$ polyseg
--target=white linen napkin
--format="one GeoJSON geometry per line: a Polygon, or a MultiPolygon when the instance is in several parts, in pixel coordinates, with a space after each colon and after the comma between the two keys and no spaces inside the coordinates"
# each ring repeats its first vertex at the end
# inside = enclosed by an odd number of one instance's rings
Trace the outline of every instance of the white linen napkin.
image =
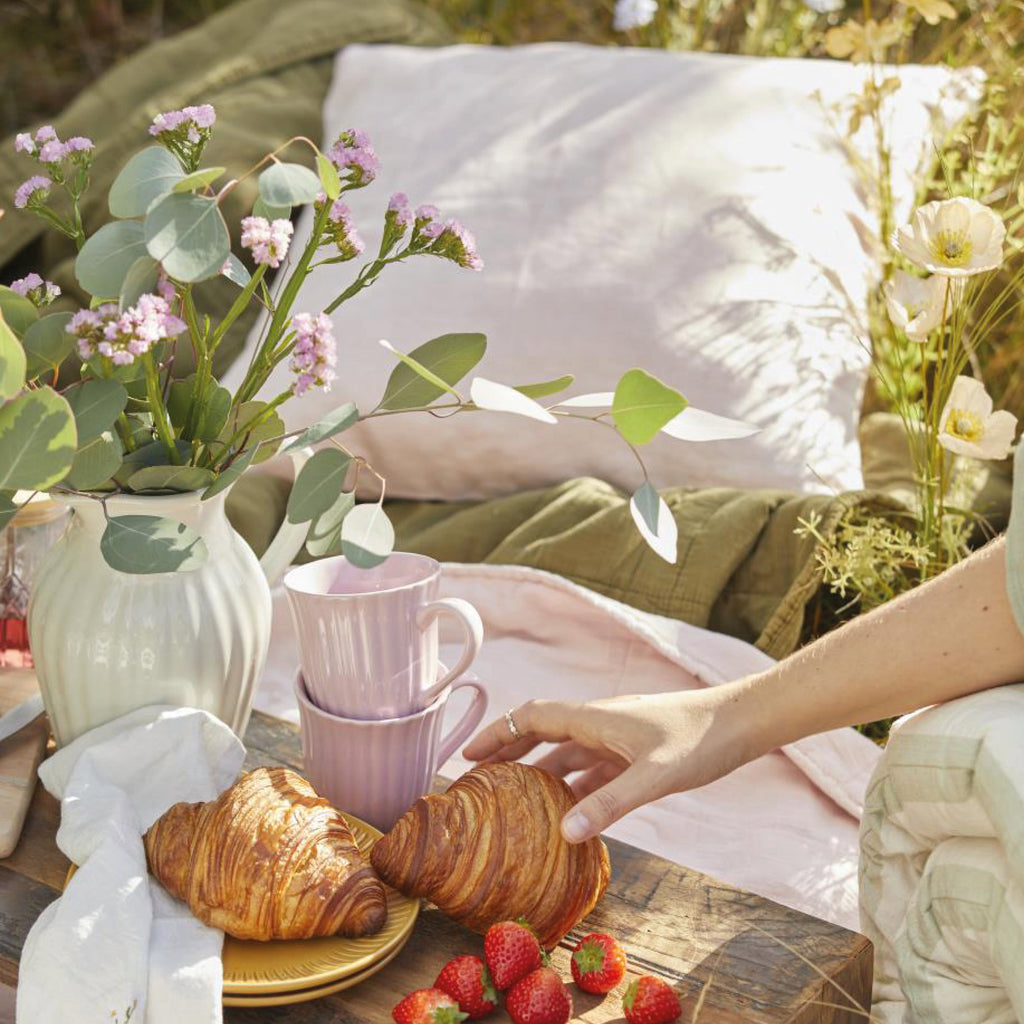
{"type": "Polygon", "coordinates": [[[244,758],[244,746],[223,722],[198,709],[153,706],[138,710],[88,732],[41,764],[38,775],[49,792],[61,800],[61,824],[57,834],[57,846],[80,867],[62,896],[43,911],[27,937],[20,965],[16,1019],[19,1024],[65,1024],[95,1020],[123,1024],[130,1010],[132,1024],[217,1024],[222,1021],[222,932],[199,923],[182,902],[172,899],[148,873],[141,835],[176,801],[211,801],[235,780],[244,758]]]}

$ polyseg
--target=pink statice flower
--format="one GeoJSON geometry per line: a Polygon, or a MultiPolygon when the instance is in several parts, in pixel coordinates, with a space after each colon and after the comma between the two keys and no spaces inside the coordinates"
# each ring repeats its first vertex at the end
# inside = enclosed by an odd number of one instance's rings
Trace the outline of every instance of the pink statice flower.
{"type": "Polygon", "coordinates": [[[19,209],[41,205],[46,198],[53,184],[52,178],[42,175],[33,175],[19,186],[15,192],[14,199],[14,206],[19,209]]]}
{"type": "Polygon", "coordinates": [[[272,222],[263,217],[249,216],[242,220],[241,245],[251,250],[254,259],[257,264],[266,264],[273,268],[277,268],[287,255],[294,229],[291,221],[285,218],[276,219],[272,222]]]}
{"type": "Polygon", "coordinates": [[[157,114],[149,129],[150,134],[155,137],[179,159],[189,173],[197,169],[203,150],[211,135],[216,116],[214,107],[208,103],[157,114]]]}
{"type": "Polygon", "coordinates": [[[80,357],[84,360],[97,355],[108,357],[115,366],[131,365],[136,358],[149,352],[155,344],[181,333],[187,325],[171,313],[167,300],[156,294],[143,294],[136,304],[122,312],[113,304],[102,305],[95,310],[81,310],[73,316],[65,330],[77,338],[80,357]]]}
{"type": "MultiPolygon", "coordinates": [[[[358,232],[350,208],[340,199],[330,202],[322,245],[335,245],[341,261],[352,259],[361,254],[365,248],[365,244],[358,232]]],[[[318,214],[329,203],[325,193],[320,193],[317,197],[315,209],[318,214]]]]}
{"type": "Polygon", "coordinates": [[[380,161],[366,133],[358,129],[349,129],[340,133],[330,150],[329,155],[341,174],[345,175],[352,186],[361,187],[367,185],[375,179],[380,168],[380,161]]]}
{"type": "Polygon", "coordinates": [[[442,233],[444,227],[439,209],[431,204],[422,204],[415,210],[414,225],[414,238],[435,239],[442,233]]]}
{"type": "Polygon", "coordinates": [[[38,154],[38,158],[41,163],[52,165],[59,164],[65,159],[68,154],[65,144],[57,139],[53,139],[44,143],[40,148],[38,154]]]}
{"type": "Polygon", "coordinates": [[[479,271],[483,269],[483,261],[476,249],[475,239],[471,232],[454,219],[450,219],[445,223],[442,231],[437,239],[438,254],[445,256],[460,266],[468,269],[479,271]]]}
{"type": "Polygon", "coordinates": [[[390,197],[387,209],[386,218],[390,219],[395,228],[403,232],[413,224],[413,217],[407,196],[403,193],[397,192],[390,197]]]}
{"type": "Polygon", "coordinates": [[[55,129],[52,125],[45,125],[36,130],[35,141],[40,144],[50,141],[54,141],[59,138],[55,129]]]}
{"type": "Polygon", "coordinates": [[[296,333],[290,367],[296,378],[292,388],[295,395],[302,395],[314,387],[320,387],[329,392],[331,383],[337,377],[334,369],[336,362],[336,346],[331,318],[323,313],[314,316],[308,313],[298,313],[291,319],[291,328],[296,333]]]}
{"type": "Polygon", "coordinates": [[[17,133],[15,137],[14,146],[16,152],[20,152],[30,156],[35,155],[37,148],[31,133],[17,133]]]}
{"type": "Polygon", "coordinates": [[[37,273],[32,272],[22,278],[13,281],[10,286],[11,290],[28,299],[39,308],[50,305],[61,293],[60,287],[51,281],[45,280],[37,273]]]}
{"type": "Polygon", "coordinates": [[[167,303],[171,303],[176,297],[176,290],[174,285],[169,278],[165,271],[161,268],[158,274],[156,286],[156,294],[163,298],[167,303]]]}
{"type": "Polygon", "coordinates": [[[93,141],[87,137],[79,136],[75,136],[64,142],[64,147],[67,155],[73,160],[84,162],[91,159],[95,148],[93,141]]]}

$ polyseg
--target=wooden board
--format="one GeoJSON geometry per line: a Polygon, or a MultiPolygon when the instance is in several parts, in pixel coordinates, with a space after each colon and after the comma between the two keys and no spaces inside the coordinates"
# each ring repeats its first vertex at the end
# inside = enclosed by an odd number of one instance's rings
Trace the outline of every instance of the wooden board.
{"type": "MultiPolygon", "coordinates": [[[[48,726],[44,715],[34,722],[0,743],[0,858],[9,856],[17,845],[36,782],[36,770],[44,754],[48,739],[48,726]]],[[[0,669],[0,715],[38,692],[36,677],[30,669],[0,669]]]]}
{"type": "MultiPolygon", "coordinates": [[[[620,996],[628,981],[640,974],[657,974],[674,985],[685,1003],[682,1023],[690,1024],[699,995],[706,990],[699,1020],[709,1024],[864,1024],[865,1012],[851,1007],[844,990],[862,1007],[869,1006],[872,974],[872,948],[865,937],[790,909],[622,843],[608,841],[614,875],[607,894],[593,914],[554,951],[554,966],[568,979],[570,952],[578,936],[589,930],[606,930],[621,938],[629,960],[629,977],[620,989],[605,998],[587,995],[570,984],[577,1019],[596,1024],[622,1020],[620,996]]],[[[482,953],[482,938],[453,923],[433,907],[425,906],[409,943],[386,969],[354,988],[307,1003],[276,1007],[227,1007],[224,1012],[225,1024],[380,1024],[390,1020],[390,1010],[408,991],[430,986],[446,961],[459,953],[482,953]]],[[[39,788],[33,802],[22,843],[14,856],[0,863],[0,984],[16,984],[20,948],[35,917],[60,891],[68,865],[52,842],[58,821],[57,803],[39,788]]],[[[255,713],[245,737],[249,752],[246,765],[285,764],[301,769],[301,755],[295,726],[255,713]]],[[[503,1009],[486,1019],[497,1024],[509,1021],[503,1009]]],[[[758,856],[757,843],[751,842],[751,856],[758,856]]]]}

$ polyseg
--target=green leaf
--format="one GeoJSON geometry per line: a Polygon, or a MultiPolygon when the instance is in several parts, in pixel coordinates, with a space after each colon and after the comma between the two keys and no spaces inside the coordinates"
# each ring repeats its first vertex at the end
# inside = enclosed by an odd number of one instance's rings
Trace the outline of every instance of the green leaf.
{"type": "Polygon", "coordinates": [[[162,263],[167,273],[175,279],[188,283],[196,282],[218,275],[230,252],[230,240],[227,226],[215,199],[188,194],[169,194],[156,202],[149,211],[144,224],[146,247],[152,257],[162,263]]]}
{"type": "Polygon", "coordinates": [[[100,299],[118,297],[129,270],[139,257],[147,254],[143,225],[139,221],[127,220],[106,224],[88,238],[75,261],[75,275],[82,288],[91,295],[100,299]]]}
{"type": "Polygon", "coordinates": [[[262,197],[258,197],[254,204],[252,211],[253,216],[263,217],[268,220],[272,221],[276,219],[286,219],[290,218],[291,212],[291,205],[286,205],[278,206],[269,204],[264,201],[262,197]]]}
{"type": "Polygon", "coordinates": [[[329,200],[333,201],[339,197],[341,192],[341,183],[337,168],[331,160],[322,153],[318,153],[316,159],[318,176],[324,192],[329,200]]]}
{"type": "Polygon", "coordinates": [[[223,276],[243,289],[249,283],[251,276],[249,272],[242,262],[233,253],[229,253],[226,263],[222,272],[223,276]]]}
{"type": "Polygon", "coordinates": [[[671,564],[675,564],[677,556],[678,527],[669,507],[649,482],[645,482],[632,496],[630,502],[630,511],[636,525],[646,543],[663,559],[671,564]]]}
{"type": "Polygon", "coordinates": [[[19,510],[19,506],[15,504],[10,493],[0,493],[0,532],[2,532],[14,517],[19,510]]]}
{"type": "Polygon", "coordinates": [[[309,445],[313,445],[341,433],[357,421],[360,413],[353,402],[346,402],[309,427],[287,445],[282,451],[286,452],[309,445]]]}
{"type": "Polygon", "coordinates": [[[31,380],[46,372],[55,370],[74,351],[75,343],[74,337],[66,332],[66,328],[73,315],[69,313],[54,313],[43,317],[31,325],[25,334],[22,343],[27,360],[26,377],[31,380]]]}
{"type": "MultiPolygon", "coordinates": [[[[229,391],[212,380],[207,387],[204,405],[194,435],[184,439],[189,440],[213,441],[217,439],[225,425],[230,409],[232,397],[229,391]]],[[[168,393],[167,408],[172,424],[177,428],[182,428],[186,421],[195,382],[195,374],[185,379],[173,382],[168,393]]]]}
{"type": "Polygon", "coordinates": [[[259,449],[259,444],[244,451],[227,469],[221,471],[214,482],[203,492],[201,500],[205,501],[215,496],[230,486],[243,475],[253,461],[259,449]]]}
{"type": "Polygon", "coordinates": [[[109,191],[108,203],[111,214],[115,217],[124,219],[142,217],[155,200],[169,193],[185,175],[177,159],[165,147],[154,145],[141,150],[133,156],[118,175],[109,191]]]}
{"type": "Polygon", "coordinates": [[[30,300],[6,286],[0,286],[0,314],[14,333],[20,338],[31,324],[38,318],[38,310],[30,300]]]}
{"type": "Polygon", "coordinates": [[[125,486],[137,493],[156,491],[188,492],[205,489],[215,481],[215,475],[211,470],[193,466],[155,465],[140,469],[129,477],[125,486]]]}
{"type": "Polygon", "coordinates": [[[539,383],[515,386],[515,390],[535,400],[559,393],[572,385],[575,379],[574,375],[568,374],[549,381],[539,383]]]}
{"type": "Polygon", "coordinates": [[[371,568],[383,562],[393,550],[395,538],[394,529],[381,504],[359,504],[346,515],[342,524],[341,536],[343,553],[350,563],[360,568],[371,568]]]}
{"type": "Polygon", "coordinates": [[[333,505],[312,524],[305,545],[310,555],[317,558],[340,554],[342,550],[341,539],[341,529],[345,518],[355,505],[355,495],[350,492],[342,492],[333,505]]]}
{"type": "MultiPolygon", "coordinates": [[[[280,447],[280,441],[267,443],[270,439],[280,437],[285,431],[284,423],[275,410],[268,419],[250,432],[247,438],[243,435],[239,440],[247,448],[261,441],[259,451],[252,464],[258,464],[272,457],[280,447]]],[[[240,424],[245,424],[266,408],[267,403],[262,401],[248,401],[233,409],[217,440],[226,443],[236,432],[240,424]]]]}
{"type": "Polygon", "coordinates": [[[0,405],[0,490],[36,490],[48,488],[64,477],[73,462],[77,441],[74,417],[67,401],[50,388],[39,388],[21,394],[0,405]]]}
{"type": "Polygon", "coordinates": [[[121,465],[123,449],[119,439],[116,434],[109,430],[103,432],[77,451],[71,468],[62,483],[76,490],[93,490],[110,481],[121,465]]]}
{"type": "Polygon", "coordinates": [[[260,174],[258,183],[260,196],[266,204],[277,207],[301,205],[314,202],[320,190],[320,179],[316,174],[303,165],[292,163],[275,163],[260,174]]]}
{"type": "Polygon", "coordinates": [[[642,369],[634,368],[626,372],[620,380],[615,392],[611,413],[617,427],[624,438],[632,444],[640,445],[649,443],[658,433],[664,425],[685,409],[688,403],[682,395],[642,369]]]}
{"type": "Polygon", "coordinates": [[[293,523],[305,522],[316,518],[326,512],[336,501],[343,488],[351,461],[351,457],[335,448],[328,448],[316,452],[300,470],[290,493],[287,505],[287,519],[293,523]]]}
{"type": "Polygon", "coordinates": [[[225,173],[226,167],[212,167],[208,168],[202,168],[182,178],[175,183],[171,191],[176,193],[191,192],[204,188],[225,173]]]}
{"type": "Polygon", "coordinates": [[[0,312],[0,403],[16,394],[24,387],[27,363],[24,349],[0,312]]]}
{"type": "Polygon", "coordinates": [[[112,426],[127,405],[128,394],[125,388],[116,381],[101,379],[91,379],[71,387],[64,394],[75,417],[79,447],[87,445],[112,426]]]}
{"type": "Polygon", "coordinates": [[[110,518],[101,539],[100,546],[104,559],[111,568],[129,574],[147,574],[195,570],[207,561],[208,551],[205,543],[198,533],[183,523],[161,517],[131,515],[110,518]]]}
{"type": "MultiPolygon", "coordinates": [[[[167,450],[162,441],[152,441],[132,451],[125,454],[121,468],[115,473],[114,480],[124,486],[134,473],[144,467],[170,464],[167,450]]],[[[190,454],[190,447],[185,441],[175,441],[177,449],[183,459],[187,459],[190,454]]]]}
{"type": "Polygon", "coordinates": [[[122,310],[135,305],[143,294],[150,294],[155,291],[159,272],[159,265],[149,254],[144,254],[137,259],[129,269],[122,284],[119,295],[119,305],[122,310]]]}
{"type": "Polygon", "coordinates": [[[482,359],[486,349],[486,336],[476,333],[440,335],[418,347],[407,355],[398,351],[387,342],[381,341],[382,345],[399,358],[402,364],[392,372],[378,408],[392,410],[414,408],[427,405],[446,392],[457,394],[451,386],[458,382],[482,359]]]}

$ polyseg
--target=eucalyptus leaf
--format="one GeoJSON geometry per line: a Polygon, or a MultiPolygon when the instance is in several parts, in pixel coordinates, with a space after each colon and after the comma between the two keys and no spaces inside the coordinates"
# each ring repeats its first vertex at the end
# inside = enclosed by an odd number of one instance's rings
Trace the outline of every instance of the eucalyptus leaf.
{"type": "Polygon", "coordinates": [[[309,427],[287,445],[282,451],[286,452],[309,445],[313,445],[341,433],[358,421],[359,413],[354,403],[346,402],[309,427]]]}
{"type": "Polygon", "coordinates": [[[291,205],[272,205],[264,201],[263,197],[258,197],[253,206],[252,212],[253,216],[262,217],[271,221],[278,219],[286,219],[290,218],[291,212],[291,205]]]}
{"type": "Polygon", "coordinates": [[[688,403],[682,395],[642,369],[634,368],[623,374],[616,389],[611,411],[615,423],[623,437],[632,444],[640,445],[649,443],[665,425],[686,408],[688,403]]]}
{"type": "Polygon", "coordinates": [[[403,361],[392,372],[378,408],[389,410],[416,408],[428,405],[465,377],[482,359],[486,350],[486,336],[479,333],[452,333],[439,336],[424,343],[404,357],[390,346],[385,346],[403,361]],[[426,378],[422,370],[428,371],[436,379],[426,378]],[[444,386],[437,384],[439,379],[444,386]]]}
{"type": "Polygon", "coordinates": [[[258,180],[259,194],[266,204],[277,207],[301,205],[314,202],[321,188],[320,178],[308,168],[300,164],[279,162],[273,164],[261,173],[258,180]]]}
{"type": "Polygon", "coordinates": [[[147,253],[137,259],[129,269],[122,284],[119,295],[119,305],[122,310],[134,306],[143,294],[149,294],[154,292],[157,284],[159,273],[159,264],[147,253]]]}
{"type": "MultiPolygon", "coordinates": [[[[156,440],[143,445],[125,454],[121,468],[115,473],[114,480],[124,486],[134,473],[144,467],[150,466],[169,465],[170,461],[166,447],[162,441],[156,440]]],[[[181,440],[174,442],[182,459],[187,459],[190,453],[190,446],[181,440]]]]}
{"type": "Polygon", "coordinates": [[[182,178],[174,184],[172,191],[176,193],[191,192],[204,188],[223,175],[226,171],[226,167],[211,167],[209,168],[202,168],[182,178]]]}
{"type": "Polygon", "coordinates": [[[259,449],[259,444],[241,453],[229,467],[221,471],[214,482],[203,492],[201,500],[206,501],[228,488],[243,475],[253,461],[259,449]]]}
{"type": "Polygon", "coordinates": [[[110,518],[100,542],[100,548],[105,560],[110,567],[121,572],[134,575],[195,570],[208,560],[208,550],[201,536],[183,523],[156,516],[129,515],[110,518]]]}
{"type": "MultiPolygon", "coordinates": [[[[285,431],[285,425],[275,410],[268,419],[239,439],[247,448],[261,441],[259,451],[252,464],[258,464],[272,457],[277,451],[280,445],[280,440],[269,443],[270,439],[279,438],[285,431]]],[[[223,427],[217,440],[226,444],[237,431],[239,426],[248,423],[267,407],[267,403],[262,401],[248,401],[230,411],[227,423],[223,427]]]]}
{"type": "Polygon", "coordinates": [[[217,202],[212,198],[198,196],[190,193],[172,194],[157,201],[149,210],[144,224],[146,247],[150,255],[161,263],[168,274],[179,281],[191,283],[217,276],[230,253],[230,239],[227,227],[217,202]]]}
{"type": "Polygon", "coordinates": [[[38,310],[30,300],[6,286],[0,286],[0,314],[14,333],[20,338],[27,329],[30,324],[38,318],[38,310]]]}
{"type": "Polygon", "coordinates": [[[112,380],[100,379],[91,379],[71,387],[64,394],[75,417],[79,447],[87,445],[111,427],[125,408],[128,400],[128,393],[122,384],[112,380]]]}
{"type": "Polygon", "coordinates": [[[2,532],[15,516],[19,510],[19,506],[14,503],[11,493],[0,493],[0,532],[2,532]]]}
{"type": "Polygon", "coordinates": [[[147,252],[143,226],[139,221],[125,220],[106,224],[88,238],[76,258],[74,266],[76,278],[83,289],[97,299],[112,298],[118,296],[129,270],[138,258],[147,252]]]}
{"type": "Polygon", "coordinates": [[[630,502],[630,511],[636,525],[646,543],[663,559],[671,564],[675,564],[677,557],[678,526],[668,506],[649,482],[645,482],[632,496],[630,502]]]}
{"type": "Polygon", "coordinates": [[[251,276],[248,270],[237,256],[230,252],[221,272],[223,276],[237,285],[242,289],[249,283],[251,276]]]}
{"type": "Polygon", "coordinates": [[[22,343],[27,361],[26,376],[30,381],[49,371],[54,371],[74,350],[74,338],[65,330],[72,317],[71,313],[54,313],[43,317],[32,324],[25,333],[22,343]]]}
{"type": "Polygon", "coordinates": [[[360,568],[371,568],[383,562],[393,550],[395,539],[394,529],[382,505],[375,503],[356,505],[344,518],[341,531],[342,551],[350,563],[360,568]]]}
{"type": "Polygon", "coordinates": [[[340,554],[342,550],[341,537],[341,529],[345,518],[355,505],[355,495],[350,492],[342,492],[333,505],[312,524],[305,543],[306,548],[310,555],[317,558],[340,554]]]}
{"type": "Polygon", "coordinates": [[[328,199],[332,201],[337,199],[341,192],[341,182],[336,165],[326,156],[322,153],[318,153],[316,158],[317,170],[320,182],[328,199]]]}
{"type": "Polygon", "coordinates": [[[689,405],[662,427],[662,432],[681,440],[696,442],[747,438],[759,432],[761,428],[753,424],[714,414],[689,405]]]}
{"type": "MultiPolygon", "coordinates": [[[[183,438],[187,440],[213,441],[218,438],[227,421],[232,397],[229,391],[214,381],[210,381],[207,386],[203,409],[193,436],[183,438]]],[[[167,408],[173,426],[179,429],[184,427],[191,402],[193,389],[195,384],[195,375],[191,375],[186,379],[173,382],[168,392],[167,408]]]]}
{"type": "Polygon", "coordinates": [[[0,405],[0,481],[0,490],[36,490],[48,488],[63,478],[72,465],[77,443],[75,420],[68,402],[53,390],[46,387],[24,392],[0,405]]]}
{"type": "Polygon", "coordinates": [[[109,191],[108,204],[111,214],[118,218],[135,218],[144,216],[154,200],[169,193],[185,175],[177,159],[164,146],[154,145],[141,150],[131,158],[115,179],[109,191]]]}
{"type": "Polygon", "coordinates": [[[512,387],[476,376],[471,383],[471,399],[478,408],[491,411],[511,413],[549,424],[557,424],[557,418],[533,399],[512,387]]]}
{"type": "Polygon", "coordinates": [[[313,520],[327,511],[336,501],[343,488],[351,461],[351,457],[335,448],[326,448],[315,453],[304,465],[296,478],[287,502],[287,517],[290,523],[299,523],[313,520]]]}
{"type": "Polygon", "coordinates": [[[72,466],[62,483],[76,490],[88,491],[98,488],[110,481],[121,464],[123,448],[117,435],[108,430],[103,432],[76,451],[72,466]]]}
{"type": "Polygon", "coordinates": [[[0,312],[0,402],[14,396],[24,388],[27,363],[23,347],[0,312]]]}
{"type": "Polygon", "coordinates": [[[568,374],[549,381],[531,384],[515,386],[515,390],[528,397],[537,400],[560,392],[571,386],[575,379],[574,375],[568,374]]]}
{"type": "Polygon", "coordinates": [[[185,465],[155,465],[140,469],[130,476],[125,485],[135,493],[158,491],[187,492],[203,490],[214,482],[215,474],[209,469],[185,465]]]}

